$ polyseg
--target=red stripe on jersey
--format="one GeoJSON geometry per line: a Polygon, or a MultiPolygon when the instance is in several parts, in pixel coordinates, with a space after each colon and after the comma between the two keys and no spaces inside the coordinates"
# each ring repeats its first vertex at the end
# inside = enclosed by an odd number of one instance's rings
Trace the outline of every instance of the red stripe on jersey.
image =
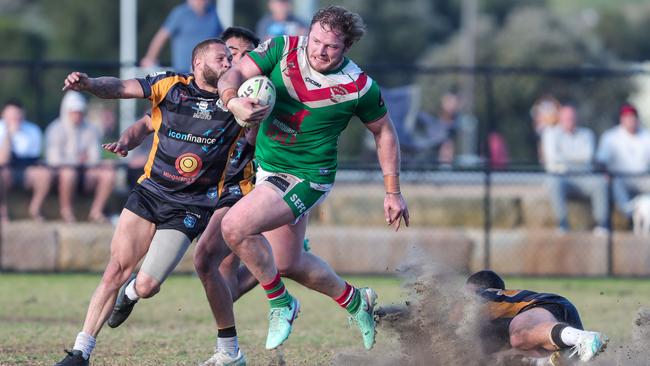
{"type": "Polygon", "coordinates": [[[351,82],[347,84],[341,84],[331,87],[309,90],[306,86],[304,78],[300,71],[298,59],[298,51],[294,48],[298,41],[298,37],[290,37],[290,51],[286,58],[287,70],[285,74],[290,78],[293,87],[298,97],[301,102],[312,102],[330,99],[341,92],[333,89],[342,89],[349,93],[356,93],[364,88],[368,79],[366,73],[361,73],[356,82],[351,82]]]}

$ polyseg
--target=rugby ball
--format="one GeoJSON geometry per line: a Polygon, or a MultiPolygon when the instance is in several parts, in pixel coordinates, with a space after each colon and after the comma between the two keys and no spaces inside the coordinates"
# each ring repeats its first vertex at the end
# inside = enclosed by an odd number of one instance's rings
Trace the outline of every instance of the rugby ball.
{"type": "MultiPolygon", "coordinates": [[[[261,105],[270,105],[270,107],[262,120],[266,119],[270,114],[276,101],[276,91],[275,87],[269,78],[265,76],[255,76],[245,81],[238,90],[238,96],[243,97],[258,98],[261,105]]],[[[253,127],[255,124],[242,121],[236,118],[237,123],[243,127],[253,127]]]]}

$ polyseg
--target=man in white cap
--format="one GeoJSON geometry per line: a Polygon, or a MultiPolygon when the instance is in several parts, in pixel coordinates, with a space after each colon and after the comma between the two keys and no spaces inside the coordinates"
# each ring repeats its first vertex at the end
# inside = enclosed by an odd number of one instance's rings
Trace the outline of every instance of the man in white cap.
{"type": "Polygon", "coordinates": [[[94,197],[88,217],[91,221],[103,223],[107,221],[103,213],[104,207],[113,189],[115,178],[115,171],[113,166],[100,163],[100,132],[85,120],[87,108],[87,102],[81,93],[74,91],[68,91],[61,102],[60,116],[50,124],[46,130],[46,160],[48,165],[56,169],[58,177],[58,188],[61,218],[68,223],[76,221],[72,203],[75,192],[79,186],[85,191],[94,191],[94,197]]]}

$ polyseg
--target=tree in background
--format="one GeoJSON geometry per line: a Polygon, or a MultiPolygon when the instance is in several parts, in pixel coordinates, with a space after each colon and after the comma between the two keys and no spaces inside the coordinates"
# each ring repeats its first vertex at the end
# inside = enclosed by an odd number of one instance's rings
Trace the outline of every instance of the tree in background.
{"type": "MultiPolygon", "coordinates": [[[[573,17],[557,15],[542,7],[516,7],[505,19],[501,27],[493,16],[483,15],[479,19],[477,46],[477,64],[548,68],[580,67],[585,66],[605,67],[619,65],[617,58],[603,47],[599,39],[573,17]]],[[[582,122],[600,132],[611,124],[610,116],[614,116],[620,102],[626,99],[633,90],[633,85],[627,79],[609,78],[587,78],[544,76],[500,75],[493,78],[494,101],[491,105],[495,125],[498,131],[504,133],[513,161],[536,161],[536,153],[529,109],[539,96],[550,93],[563,101],[571,101],[578,105],[582,122]]],[[[435,115],[440,94],[460,83],[460,75],[421,75],[418,80],[426,97],[422,108],[435,115]]],[[[459,36],[454,36],[446,45],[431,48],[421,60],[422,66],[458,65],[459,36]]],[[[483,140],[485,136],[488,117],[484,81],[479,77],[475,93],[476,103],[476,114],[483,125],[483,140]]]]}
{"type": "MultiPolygon", "coordinates": [[[[650,44],[645,38],[645,29],[650,22],[650,4],[640,0],[608,1],[578,0],[532,0],[524,2],[516,0],[480,0],[479,34],[477,64],[553,67],[576,66],[614,66],[617,60],[640,61],[650,59],[650,44]],[[591,14],[591,23],[585,21],[583,14],[591,14]]],[[[0,4],[0,39],[3,45],[2,60],[73,60],[117,64],[119,53],[119,1],[77,0],[2,0],[0,4]]],[[[385,87],[404,85],[414,81],[415,74],[408,72],[384,71],[371,66],[376,63],[411,65],[417,60],[425,66],[458,64],[458,53],[461,0],[403,0],[399,1],[319,0],[318,6],[340,4],[360,13],[368,25],[369,32],[353,50],[351,56],[369,71],[385,87]]],[[[615,115],[614,109],[632,90],[627,80],[605,79],[569,79],[507,76],[495,79],[494,87],[497,92],[494,109],[498,125],[506,135],[514,159],[532,159],[535,155],[522,141],[529,141],[532,134],[528,112],[533,100],[544,91],[578,103],[583,120],[600,132],[615,115]]],[[[60,98],[60,82],[70,70],[62,68],[44,70],[39,74],[24,69],[4,68],[0,74],[0,101],[17,96],[24,101],[29,116],[43,126],[57,115],[60,98]],[[43,105],[35,104],[41,94],[43,105]]],[[[143,55],[149,42],[169,11],[182,0],[138,0],[138,57],[143,55]]],[[[433,114],[436,110],[436,102],[441,92],[458,83],[458,77],[418,76],[417,81],[425,88],[425,109],[433,114]]],[[[267,0],[236,0],[235,24],[252,28],[266,10],[267,0]]],[[[476,91],[476,113],[482,123],[486,120],[483,86],[479,80],[476,91]]],[[[360,147],[353,128],[342,140],[342,145],[349,145],[351,155],[360,147]]],[[[83,68],[91,74],[118,75],[117,67],[87,67],[83,68]]],[[[169,51],[167,46],[161,57],[162,63],[169,63],[169,51]]]]}

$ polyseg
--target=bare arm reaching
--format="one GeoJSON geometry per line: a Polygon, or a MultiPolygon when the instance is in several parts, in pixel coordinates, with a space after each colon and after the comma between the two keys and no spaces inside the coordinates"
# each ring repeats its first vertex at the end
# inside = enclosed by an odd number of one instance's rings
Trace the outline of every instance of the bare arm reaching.
{"type": "Polygon", "coordinates": [[[146,115],[126,129],[120,136],[117,142],[108,143],[101,145],[104,149],[119,155],[123,157],[127,156],[128,152],[141,144],[145,137],[152,133],[154,130],[152,123],[151,116],[146,115]]]}
{"type": "Polygon", "coordinates": [[[396,231],[400,229],[402,217],[407,227],[409,224],[409,214],[406,202],[401,193],[399,185],[400,155],[399,144],[395,130],[388,114],[373,122],[366,124],[366,127],[373,133],[377,148],[378,159],[383,173],[386,192],[384,203],[384,211],[386,220],[388,224],[394,227],[396,231]]]}
{"type": "Polygon", "coordinates": [[[138,81],[134,79],[123,80],[113,77],[107,77],[89,78],[87,74],[79,72],[73,72],[68,75],[64,81],[64,86],[62,90],[86,91],[101,98],[110,99],[144,98],[144,93],[138,81]]]}
{"type": "Polygon", "coordinates": [[[146,55],[141,59],[140,63],[142,67],[150,67],[155,66],[158,62],[158,57],[162,49],[166,42],[170,37],[170,33],[166,28],[161,27],[157,32],[150,43],[146,55]]]}

